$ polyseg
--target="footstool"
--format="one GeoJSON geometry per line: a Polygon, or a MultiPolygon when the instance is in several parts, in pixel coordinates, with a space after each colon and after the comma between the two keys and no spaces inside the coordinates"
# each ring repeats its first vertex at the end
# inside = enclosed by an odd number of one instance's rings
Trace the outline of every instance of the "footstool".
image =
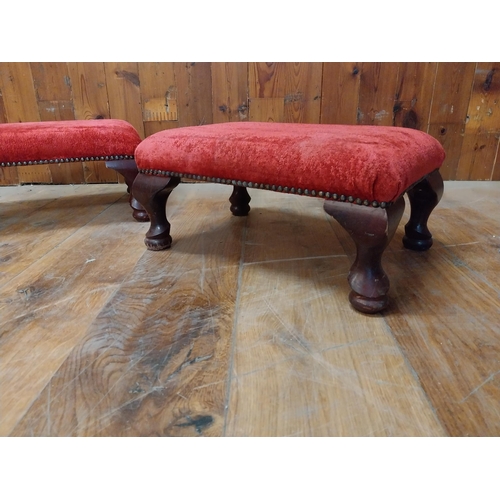
{"type": "MultiPolygon", "coordinates": [[[[0,124],[0,167],[7,167],[47,164],[56,164],[80,161],[93,161],[104,160],[107,167],[115,170],[123,176],[129,192],[137,173],[137,168],[134,158],[134,152],[141,139],[134,127],[126,121],[114,119],[102,119],[98,120],[83,120],[36,122],[12,123],[0,124]]],[[[134,218],[139,221],[148,220],[148,215],[131,194],[130,201],[134,218]]]]}
{"type": "Polygon", "coordinates": [[[246,188],[268,189],[278,192],[324,198],[324,210],[345,228],[355,242],[357,253],[348,278],[352,290],[349,299],[354,308],[365,313],[379,312],[388,306],[389,280],[382,267],[382,254],[393,236],[404,212],[405,204],[403,194],[407,193],[411,206],[411,216],[405,227],[404,247],[414,250],[428,250],[432,244],[432,237],[427,227],[428,218],[442,196],[444,183],[438,170],[445,158],[444,150],[437,140],[425,133],[416,130],[396,127],[238,122],[182,128],[159,132],[145,139],[136,149],[135,156],[139,172],[132,187],[133,195],[149,214],[151,224],[144,241],[149,250],[161,250],[171,246],[170,225],[166,218],[165,204],[171,191],[180,183],[180,177],[232,185],[231,210],[235,216],[248,215],[250,198],[246,188]]]}

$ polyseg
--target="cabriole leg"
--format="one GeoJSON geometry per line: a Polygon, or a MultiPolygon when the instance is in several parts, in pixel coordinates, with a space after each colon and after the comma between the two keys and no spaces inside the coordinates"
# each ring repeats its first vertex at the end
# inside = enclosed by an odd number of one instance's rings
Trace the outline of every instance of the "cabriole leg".
{"type": "Polygon", "coordinates": [[[139,173],[135,179],[132,188],[132,194],[145,209],[149,217],[151,224],[144,241],[148,249],[156,251],[170,248],[172,241],[170,234],[170,224],[166,217],[166,203],[169,196],[172,191],[180,182],[180,177],[174,177],[152,176],[139,173]]]}
{"type": "Polygon", "coordinates": [[[433,242],[431,233],[428,229],[427,224],[430,215],[439,202],[443,194],[443,181],[440,172],[436,170],[412,188],[407,193],[410,202],[411,210],[410,218],[405,227],[405,235],[403,238],[403,243],[406,248],[419,251],[427,250],[431,247],[433,242]]]}
{"type": "Polygon", "coordinates": [[[127,186],[127,192],[130,193],[129,199],[129,203],[133,211],[133,217],[140,222],[146,222],[150,220],[147,213],[139,202],[134,197],[131,192],[132,186],[136,176],[137,176],[138,172],[137,166],[135,160],[118,160],[116,161],[109,161],[105,162],[107,168],[110,168],[118,172],[124,179],[127,186]]]}
{"type": "Polygon", "coordinates": [[[356,245],[357,253],[355,261],[351,267],[348,278],[352,290],[348,298],[353,307],[359,311],[366,313],[375,313],[381,311],[387,307],[388,301],[389,280],[382,267],[381,261],[383,252],[391,240],[401,219],[405,207],[404,198],[402,197],[386,209],[362,206],[348,203],[332,201],[326,201],[324,205],[325,211],[339,222],[350,235],[356,245]]]}

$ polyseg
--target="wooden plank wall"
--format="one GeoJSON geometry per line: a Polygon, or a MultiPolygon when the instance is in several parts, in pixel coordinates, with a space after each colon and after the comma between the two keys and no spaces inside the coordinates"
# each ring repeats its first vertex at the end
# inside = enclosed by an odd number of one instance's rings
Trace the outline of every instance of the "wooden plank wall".
{"type": "MultiPolygon", "coordinates": [[[[448,154],[442,172],[446,180],[500,180],[499,138],[500,132],[500,63],[267,63],[148,63],[0,63],[0,123],[25,121],[112,118],[125,119],[135,126],[143,138],[163,129],[241,120],[316,123],[366,124],[413,127],[430,133],[442,143],[448,154]]],[[[118,182],[117,173],[106,169],[102,162],[86,162],[79,164],[8,168],[0,169],[0,185],[35,183],[53,183],[57,184],[118,182]]]]}

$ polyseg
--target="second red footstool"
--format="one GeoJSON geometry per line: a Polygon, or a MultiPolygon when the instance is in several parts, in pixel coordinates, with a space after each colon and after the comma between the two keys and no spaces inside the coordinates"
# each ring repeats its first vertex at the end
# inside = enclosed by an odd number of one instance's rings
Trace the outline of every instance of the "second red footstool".
{"type": "MultiPolygon", "coordinates": [[[[68,163],[78,161],[105,161],[107,167],[115,170],[123,176],[130,192],[132,184],[137,174],[137,168],[134,158],[135,149],[142,140],[132,125],[126,121],[114,119],[103,119],[101,120],[82,120],[10,123],[0,124],[0,167],[9,167],[33,165],[68,163]]],[[[148,220],[147,214],[142,207],[131,195],[130,202],[134,217],[140,221],[148,220]]]]}

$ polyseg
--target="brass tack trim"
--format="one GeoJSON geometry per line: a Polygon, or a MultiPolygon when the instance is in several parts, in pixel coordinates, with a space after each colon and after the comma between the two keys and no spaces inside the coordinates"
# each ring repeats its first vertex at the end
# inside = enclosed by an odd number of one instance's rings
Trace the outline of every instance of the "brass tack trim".
{"type": "Polygon", "coordinates": [[[353,196],[339,195],[335,193],[283,186],[279,186],[254,182],[228,179],[224,179],[213,177],[202,176],[195,174],[184,174],[170,171],[147,169],[140,169],[139,167],[138,172],[142,174],[151,175],[157,175],[169,177],[175,177],[200,180],[210,182],[226,184],[235,186],[269,190],[274,191],[330,199],[338,201],[354,203],[358,205],[386,208],[393,204],[391,202],[382,202],[366,200],[359,198],[354,198],[353,196]]]}
{"type": "Polygon", "coordinates": [[[113,160],[134,159],[134,155],[120,155],[118,156],[106,156],[84,157],[59,158],[53,159],[34,160],[7,162],[0,162],[0,167],[23,166],[40,165],[49,164],[64,163],[68,163],[84,161],[108,161],[113,160]]]}

